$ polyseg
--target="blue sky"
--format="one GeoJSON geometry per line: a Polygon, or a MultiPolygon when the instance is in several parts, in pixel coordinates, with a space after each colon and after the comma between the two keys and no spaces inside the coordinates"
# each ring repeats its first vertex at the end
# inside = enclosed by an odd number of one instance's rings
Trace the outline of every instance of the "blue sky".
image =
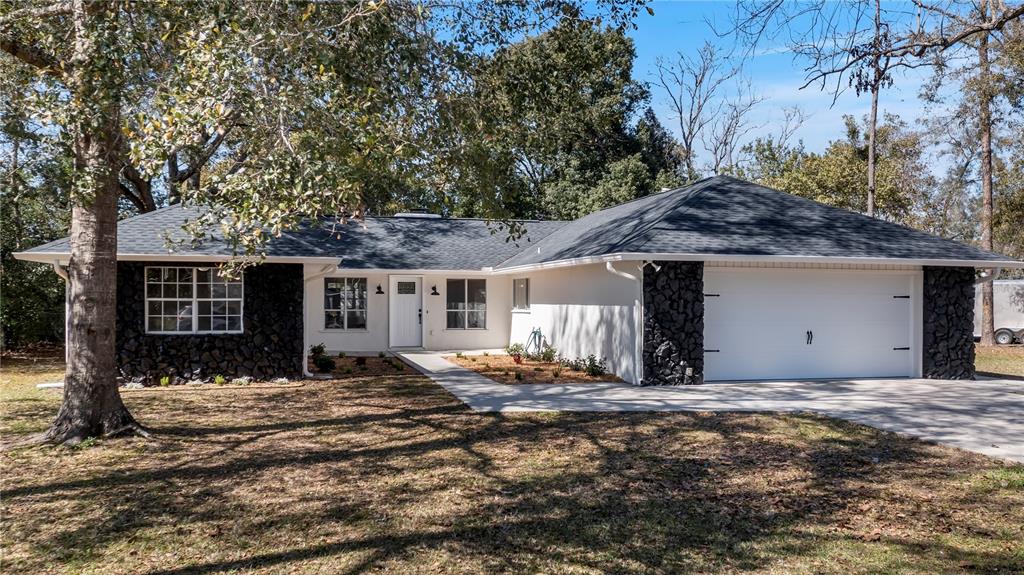
{"type": "MultiPolygon", "coordinates": [[[[755,92],[767,98],[756,111],[757,123],[765,125],[751,135],[766,134],[778,129],[783,108],[798,105],[808,117],[796,137],[803,140],[808,150],[822,151],[830,140],[844,137],[843,115],[848,113],[862,118],[869,110],[870,102],[867,96],[859,97],[850,89],[832,106],[832,94],[813,87],[799,89],[804,82],[804,63],[793,59],[793,54],[780,45],[763,47],[762,54],[744,64],[744,73],[751,81],[755,92]]],[[[656,59],[660,56],[671,58],[680,51],[694,53],[708,40],[726,50],[734,47],[731,39],[718,37],[707,21],[712,21],[719,30],[727,28],[734,1],[708,2],[653,2],[654,17],[643,11],[636,21],[637,29],[629,32],[635,42],[637,54],[633,76],[638,80],[651,83],[651,103],[663,124],[677,134],[677,121],[667,106],[665,96],[656,85],[656,59]]],[[[880,111],[895,113],[912,125],[921,117],[924,108],[916,95],[927,76],[927,71],[915,71],[896,79],[895,85],[880,95],[880,111]]]]}

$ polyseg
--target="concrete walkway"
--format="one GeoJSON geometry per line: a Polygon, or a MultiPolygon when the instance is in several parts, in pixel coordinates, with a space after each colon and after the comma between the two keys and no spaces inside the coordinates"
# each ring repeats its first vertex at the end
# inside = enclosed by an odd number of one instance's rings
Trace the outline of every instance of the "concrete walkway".
{"type": "Polygon", "coordinates": [[[812,411],[996,457],[1024,462],[1024,382],[1004,380],[950,381],[901,379],[889,380],[846,380],[824,381],[716,383],[687,387],[641,387],[615,383],[504,385],[449,362],[436,352],[407,352],[399,354],[403,359],[442,386],[474,410],[483,412],[546,411],[764,411],[787,412],[812,411]]]}

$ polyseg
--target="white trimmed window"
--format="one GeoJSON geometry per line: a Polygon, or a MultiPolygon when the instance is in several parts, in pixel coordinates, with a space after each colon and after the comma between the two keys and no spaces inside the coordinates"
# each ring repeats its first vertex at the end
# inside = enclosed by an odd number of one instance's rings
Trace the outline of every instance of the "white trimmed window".
{"type": "Polygon", "coordinates": [[[520,278],[518,279],[513,279],[513,310],[530,310],[530,282],[528,278],[520,278]]]}
{"type": "Polygon", "coordinates": [[[242,333],[243,277],[228,278],[221,275],[215,268],[173,267],[145,267],[146,332],[160,334],[197,333],[242,333]]]}
{"type": "Polygon", "coordinates": [[[447,329],[486,329],[486,279],[448,279],[446,286],[446,303],[447,329]]]}
{"type": "Polygon", "coordinates": [[[367,278],[324,278],[324,290],[325,329],[337,329],[341,330],[366,329],[367,325],[367,278]]]}

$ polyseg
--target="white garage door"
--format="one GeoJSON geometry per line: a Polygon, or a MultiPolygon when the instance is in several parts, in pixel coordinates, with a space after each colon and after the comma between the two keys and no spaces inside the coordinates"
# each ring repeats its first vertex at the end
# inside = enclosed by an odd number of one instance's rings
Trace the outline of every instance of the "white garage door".
{"type": "Polygon", "coordinates": [[[705,380],[793,379],[912,376],[915,365],[913,360],[912,309],[913,273],[787,269],[706,268],[704,277],[705,307],[705,380]]]}

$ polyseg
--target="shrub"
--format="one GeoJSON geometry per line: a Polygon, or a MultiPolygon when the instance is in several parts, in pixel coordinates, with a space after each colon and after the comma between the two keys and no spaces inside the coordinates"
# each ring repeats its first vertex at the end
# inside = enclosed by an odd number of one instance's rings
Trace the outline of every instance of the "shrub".
{"type": "Polygon", "coordinates": [[[365,367],[367,359],[364,357],[360,356],[355,358],[355,365],[361,367],[365,367]]]}
{"type": "Polygon", "coordinates": [[[352,374],[353,372],[352,368],[351,367],[347,367],[344,369],[344,373],[347,374],[352,374]]]}
{"type": "Polygon", "coordinates": [[[319,372],[326,373],[332,371],[336,366],[335,360],[325,355],[320,355],[318,356],[314,356],[313,361],[314,365],[319,372]]]}
{"type": "Polygon", "coordinates": [[[166,376],[162,376],[159,380],[159,384],[161,387],[165,387],[170,386],[170,377],[165,375],[166,376]]]}
{"type": "Polygon", "coordinates": [[[584,370],[587,375],[595,377],[603,376],[607,371],[606,359],[602,358],[599,361],[594,354],[590,354],[586,359],[584,370]]]}
{"type": "Polygon", "coordinates": [[[488,357],[490,355],[489,352],[485,351],[481,354],[485,357],[488,357]]]}
{"type": "Polygon", "coordinates": [[[341,350],[338,354],[338,358],[340,359],[344,359],[346,356],[346,352],[342,351],[341,350]]]}
{"type": "Polygon", "coordinates": [[[561,367],[555,367],[552,371],[552,375],[555,379],[556,378],[560,377],[561,373],[561,367]]]}
{"type": "Polygon", "coordinates": [[[393,362],[393,367],[397,370],[401,371],[405,369],[405,365],[401,360],[393,362]]]}
{"type": "Polygon", "coordinates": [[[552,362],[556,360],[557,354],[557,350],[552,346],[548,343],[545,343],[542,348],[539,354],[540,359],[545,362],[552,362]]]}
{"type": "Polygon", "coordinates": [[[460,359],[463,358],[463,353],[461,352],[456,352],[455,357],[460,359]]]}
{"type": "Polygon", "coordinates": [[[227,382],[226,378],[222,375],[219,374],[214,377],[214,384],[219,385],[223,385],[227,382]]]}
{"type": "Polygon", "coordinates": [[[310,354],[311,358],[315,360],[318,357],[325,356],[326,352],[326,348],[324,343],[320,343],[310,347],[310,354]]]}
{"type": "Polygon", "coordinates": [[[523,379],[523,374],[521,373],[522,372],[516,371],[514,377],[515,380],[518,381],[522,381],[523,379]]]}
{"type": "Polygon", "coordinates": [[[385,357],[385,353],[383,351],[379,351],[378,354],[378,358],[383,358],[385,357]]]}
{"type": "Polygon", "coordinates": [[[525,352],[525,349],[523,345],[519,343],[513,343],[506,346],[505,350],[507,354],[511,356],[518,355],[522,356],[525,352]]]}

